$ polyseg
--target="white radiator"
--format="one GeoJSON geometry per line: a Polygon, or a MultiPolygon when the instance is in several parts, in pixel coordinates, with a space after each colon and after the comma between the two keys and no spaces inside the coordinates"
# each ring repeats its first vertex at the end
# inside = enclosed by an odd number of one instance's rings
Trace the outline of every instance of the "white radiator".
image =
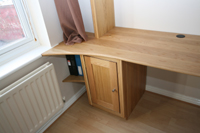
{"type": "Polygon", "coordinates": [[[40,67],[19,80],[4,89],[0,93],[0,133],[31,133],[35,132],[46,122],[54,115],[63,107],[63,103],[55,72],[53,64],[47,63],[40,67]]]}

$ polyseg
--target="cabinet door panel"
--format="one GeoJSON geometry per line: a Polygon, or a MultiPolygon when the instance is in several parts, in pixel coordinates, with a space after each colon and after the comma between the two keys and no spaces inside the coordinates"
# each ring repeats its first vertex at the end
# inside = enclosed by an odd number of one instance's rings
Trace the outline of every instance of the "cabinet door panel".
{"type": "Polygon", "coordinates": [[[119,99],[118,90],[117,71],[117,63],[113,62],[86,56],[85,58],[86,66],[88,77],[90,88],[91,93],[92,97],[92,102],[99,105],[117,112],[119,112],[119,99]],[[116,91],[111,91],[114,90],[116,91]]]}

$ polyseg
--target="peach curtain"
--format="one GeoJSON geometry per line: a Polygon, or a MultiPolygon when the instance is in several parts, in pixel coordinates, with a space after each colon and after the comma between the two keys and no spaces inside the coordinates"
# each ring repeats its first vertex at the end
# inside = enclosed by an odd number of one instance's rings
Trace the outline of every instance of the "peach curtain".
{"type": "Polygon", "coordinates": [[[64,41],[66,45],[71,45],[75,43],[80,43],[87,40],[87,35],[86,35],[84,27],[81,13],[79,5],[78,0],[54,0],[56,7],[58,15],[60,21],[61,27],[63,31],[63,35],[64,41]]]}

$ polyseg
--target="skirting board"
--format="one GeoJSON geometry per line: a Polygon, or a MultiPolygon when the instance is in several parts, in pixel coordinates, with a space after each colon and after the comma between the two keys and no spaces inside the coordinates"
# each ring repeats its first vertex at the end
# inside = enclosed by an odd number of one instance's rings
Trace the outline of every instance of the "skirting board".
{"type": "Polygon", "coordinates": [[[84,85],[74,96],[71,96],[73,97],[69,99],[71,100],[69,100],[65,103],[63,108],[56,114],[46,123],[35,133],[43,133],[56,119],[60,117],[58,116],[61,116],[75,101],[76,103],[76,99],[77,101],[79,97],[83,95],[82,94],[86,91],[86,89],[84,85]]]}
{"type": "Polygon", "coordinates": [[[158,88],[152,86],[146,85],[146,91],[152,92],[155,93],[166,96],[172,98],[182,101],[196,105],[200,106],[200,99],[194,98],[180,94],[173,92],[172,92],[158,88]]]}

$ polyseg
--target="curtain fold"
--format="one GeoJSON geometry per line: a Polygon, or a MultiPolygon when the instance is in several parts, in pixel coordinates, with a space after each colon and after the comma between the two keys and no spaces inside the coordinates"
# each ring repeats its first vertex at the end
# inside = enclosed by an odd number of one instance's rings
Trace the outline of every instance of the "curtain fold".
{"type": "Polygon", "coordinates": [[[54,0],[56,7],[58,15],[60,21],[61,27],[63,31],[63,38],[66,45],[71,45],[75,43],[80,43],[87,40],[87,35],[86,35],[84,27],[81,13],[79,5],[78,0],[54,0]]]}

